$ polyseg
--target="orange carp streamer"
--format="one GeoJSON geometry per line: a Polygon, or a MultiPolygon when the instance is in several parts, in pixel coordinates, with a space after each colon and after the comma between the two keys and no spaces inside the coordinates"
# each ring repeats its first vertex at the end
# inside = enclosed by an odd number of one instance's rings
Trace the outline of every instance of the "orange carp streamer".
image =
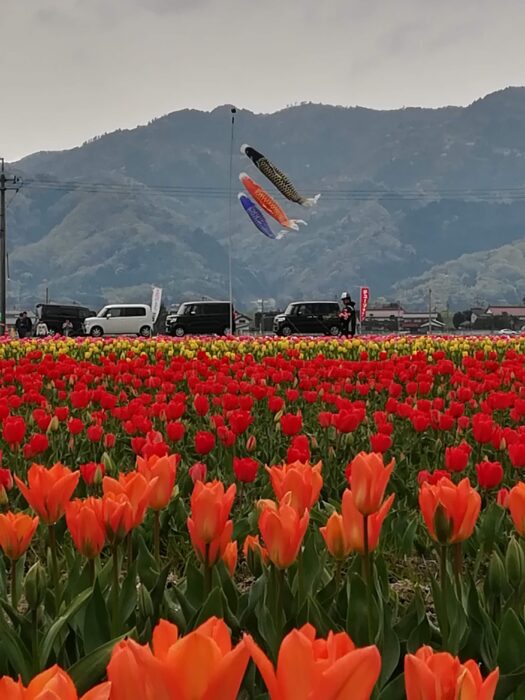
{"type": "Polygon", "coordinates": [[[257,183],[244,172],[238,176],[241,182],[249,193],[262,209],[271,216],[283,226],[288,229],[299,230],[299,224],[308,225],[305,221],[298,219],[289,219],[285,212],[275,200],[257,183]]]}

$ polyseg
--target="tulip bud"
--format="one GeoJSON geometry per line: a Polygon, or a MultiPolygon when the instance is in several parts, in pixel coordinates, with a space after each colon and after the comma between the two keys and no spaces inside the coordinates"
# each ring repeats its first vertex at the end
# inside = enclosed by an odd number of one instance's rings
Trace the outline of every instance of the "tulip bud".
{"type": "Polygon", "coordinates": [[[139,614],[144,621],[154,616],[154,609],[151,597],[149,592],[145,586],[141,583],[138,588],[137,595],[138,593],[138,610],[139,614]]]}
{"type": "Polygon", "coordinates": [[[254,435],[250,435],[247,440],[246,443],[246,449],[249,453],[253,452],[256,448],[257,443],[256,438],[254,435]]]}
{"type": "Polygon", "coordinates": [[[333,446],[330,446],[328,450],[328,454],[330,459],[335,459],[336,456],[336,452],[333,446]]]}
{"type": "Polygon", "coordinates": [[[352,432],[343,434],[342,439],[343,443],[345,446],[349,446],[353,443],[354,439],[354,436],[352,432]]]}
{"type": "Polygon", "coordinates": [[[509,542],[505,556],[505,567],[508,579],[514,589],[518,589],[522,583],[525,572],[525,556],[521,547],[515,538],[512,538],[509,542]]]}
{"type": "Polygon", "coordinates": [[[282,408],[281,410],[277,412],[274,416],[274,423],[278,424],[277,425],[276,427],[280,430],[280,420],[284,412],[282,408]]]}
{"type": "Polygon", "coordinates": [[[58,430],[59,426],[59,421],[57,417],[58,416],[53,416],[50,422],[49,423],[46,433],[48,434],[51,432],[55,432],[58,430]]]}
{"type": "Polygon", "coordinates": [[[3,485],[1,486],[0,487],[0,508],[4,508],[3,507],[8,505],[9,501],[9,498],[7,494],[6,490],[3,485]]]}
{"type": "Polygon", "coordinates": [[[441,544],[448,544],[453,528],[453,522],[449,519],[445,510],[441,504],[439,504],[436,509],[434,516],[434,526],[437,539],[441,544]]]}
{"type": "Polygon", "coordinates": [[[47,589],[47,578],[45,570],[40,562],[36,562],[29,570],[24,581],[24,594],[29,606],[30,610],[36,610],[38,607],[44,600],[47,589]]]}
{"type": "Polygon", "coordinates": [[[506,583],[506,574],[503,562],[497,552],[493,552],[489,564],[487,576],[487,590],[493,595],[499,595],[501,594],[506,583]]]}
{"type": "Polygon", "coordinates": [[[312,436],[310,439],[310,445],[312,450],[314,450],[318,449],[319,445],[319,444],[315,436],[312,436]]]}
{"type": "Polygon", "coordinates": [[[503,438],[500,440],[499,449],[502,451],[506,449],[507,445],[506,439],[504,438],[503,438]]]}

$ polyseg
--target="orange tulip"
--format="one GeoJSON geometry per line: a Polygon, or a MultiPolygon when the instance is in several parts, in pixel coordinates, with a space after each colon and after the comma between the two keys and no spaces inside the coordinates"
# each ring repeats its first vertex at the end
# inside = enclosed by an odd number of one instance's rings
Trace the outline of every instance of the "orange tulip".
{"type": "Polygon", "coordinates": [[[351,545],[344,526],[343,516],[335,512],[332,513],[324,527],[319,529],[325,541],[329,553],[336,559],[341,561],[347,558],[352,550],[351,545]]]}
{"type": "MultiPolygon", "coordinates": [[[[56,665],[34,677],[28,687],[24,688],[20,680],[16,682],[6,677],[0,678],[0,699],[5,700],[78,700],[77,690],[70,676],[63,670],[56,665]]],[[[81,700],[109,700],[111,692],[111,683],[101,683],[82,696],[81,700]]]]}
{"type": "Polygon", "coordinates": [[[156,485],[151,492],[149,506],[156,511],[161,510],[167,506],[171,499],[176,478],[177,468],[180,459],[180,455],[173,454],[168,456],[160,457],[153,455],[147,459],[141,457],[137,457],[137,470],[141,474],[149,481],[157,479],[156,485]]]}
{"type": "Polygon", "coordinates": [[[309,521],[309,511],[305,510],[301,516],[291,504],[292,500],[292,494],[288,492],[278,505],[268,506],[263,507],[259,519],[259,529],[267,548],[269,558],[274,565],[280,569],[288,568],[297,558],[309,521]]]}
{"type": "MultiPolygon", "coordinates": [[[[345,531],[348,544],[351,550],[355,551],[362,555],[365,553],[364,530],[364,517],[355,504],[355,497],[352,490],[346,489],[343,495],[342,504],[342,512],[343,526],[345,531]]],[[[378,544],[382,526],[394,500],[394,494],[392,494],[381,506],[378,512],[368,516],[368,551],[371,552],[376,549],[378,544]]]]}
{"type": "Polygon", "coordinates": [[[141,700],[170,700],[174,697],[169,688],[165,678],[162,663],[156,659],[148,646],[142,646],[133,640],[129,639],[120,642],[114,647],[110,661],[107,667],[107,675],[111,685],[111,700],[130,700],[135,697],[141,700]]]}
{"type": "Polygon", "coordinates": [[[68,504],[66,508],[66,523],[76,548],[82,555],[90,559],[98,556],[104,547],[106,536],[106,531],[104,521],[103,500],[91,497],[84,500],[76,499],[68,504]]]}
{"type": "Polygon", "coordinates": [[[158,477],[154,477],[149,481],[141,474],[136,471],[127,473],[120,473],[118,481],[110,477],[104,477],[102,482],[104,495],[112,494],[116,495],[125,494],[132,505],[133,513],[133,528],[137,527],[143,522],[146,510],[150,501],[151,494],[156,487],[158,481],[158,477]]]}
{"type": "Polygon", "coordinates": [[[9,512],[5,514],[0,514],[0,546],[7,557],[14,561],[18,560],[26,551],[37,528],[39,521],[38,517],[33,518],[23,513],[17,513],[9,512]]]}
{"type": "Polygon", "coordinates": [[[405,684],[407,700],[454,700],[459,697],[463,700],[492,700],[495,692],[499,677],[499,669],[494,670],[483,682],[478,665],[471,660],[462,665],[458,659],[446,652],[434,653],[430,647],[424,645],[414,655],[408,654],[405,658],[405,684]]]}
{"type": "Polygon", "coordinates": [[[188,528],[194,531],[197,537],[206,544],[210,543],[221,534],[227,522],[236,492],[236,485],[231,485],[225,492],[223,483],[217,480],[209,482],[196,481],[191,498],[191,516],[188,520],[188,528]]]}
{"type": "Polygon", "coordinates": [[[236,700],[249,658],[249,653],[243,640],[232,649],[230,633],[223,620],[213,617],[183,638],[179,638],[176,626],[164,620],[160,622],[154,630],[152,643],[155,657],[163,663],[164,671],[171,693],[170,698],[181,700],[236,700]]]}
{"type": "Polygon", "coordinates": [[[321,475],[322,463],[320,462],[314,465],[297,461],[296,462],[279,466],[266,467],[276,498],[280,501],[289,491],[292,495],[291,505],[301,514],[307,509],[311,509],[318,499],[323,483],[323,479],[321,475]]]}
{"type": "Polygon", "coordinates": [[[199,558],[209,566],[213,565],[223,556],[227,546],[230,542],[233,531],[233,522],[228,519],[236,491],[236,485],[231,485],[225,492],[223,483],[219,481],[206,482],[196,481],[191,498],[191,515],[187,520],[187,525],[193,547],[199,558]]]}
{"type": "Polygon", "coordinates": [[[124,539],[134,526],[134,516],[135,510],[132,503],[126,495],[122,493],[118,494],[109,492],[102,497],[103,510],[103,518],[107,536],[111,543],[114,544],[124,539]]]}
{"type": "Polygon", "coordinates": [[[315,629],[308,624],[300,629],[291,631],[283,640],[280,647],[276,670],[268,658],[248,634],[244,637],[253,660],[258,668],[269,693],[270,700],[345,700],[350,697],[354,700],[368,700],[379,677],[381,666],[381,659],[378,649],[374,646],[357,649],[348,635],[344,632],[335,634],[331,632],[326,640],[316,639],[315,629]]]}
{"type": "Polygon", "coordinates": [[[394,459],[385,467],[382,454],[361,452],[351,461],[350,478],[350,483],[357,510],[364,515],[370,515],[379,511],[383,502],[385,490],[394,466],[394,459]]]}
{"type": "Polygon", "coordinates": [[[508,498],[508,505],[513,523],[517,531],[521,536],[525,536],[525,482],[518,482],[510,491],[508,498]]]}
{"type": "Polygon", "coordinates": [[[419,504],[426,525],[432,538],[442,544],[456,543],[464,541],[472,535],[481,507],[481,498],[477,491],[471,487],[469,480],[465,478],[457,486],[447,478],[443,478],[435,485],[424,482],[421,487],[419,495],[419,504]]]}
{"type": "Polygon", "coordinates": [[[258,535],[254,536],[248,535],[245,539],[243,546],[243,554],[245,559],[249,559],[250,553],[254,553],[256,556],[260,557],[261,563],[267,564],[269,559],[268,558],[268,553],[266,548],[260,544],[259,537],[258,535]]]}
{"type": "Polygon", "coordinates": [[[80,477],[80,471],[73,472],[59,462],[49,469],[39,464],[33,464],[28,471],[28,487],[18,477],[14,477],[19,489],[27,502],[45,524],[51,525],[57,522],[64,514],[66,505],[70,500],[80,477]]]}
{"type": "Polygon", "coordinates": [[[238,554],[238,546],[237,541],[233,541],[228,543],[225,548],[222,554],[222,558],[231,576],[233,577],[237,564],[238,554]]]}

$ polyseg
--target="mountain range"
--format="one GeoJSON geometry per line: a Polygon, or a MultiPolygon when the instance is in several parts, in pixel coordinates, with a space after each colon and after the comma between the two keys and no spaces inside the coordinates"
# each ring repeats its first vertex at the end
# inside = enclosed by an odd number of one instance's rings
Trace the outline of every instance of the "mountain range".
{"type": "Polygon", "coordinates": [[[52,301],[76,301],[96,308],[106,302],[149,300],[152,285],[161,286],[169,303],[204,297],[228,298],[230,251],[234,299],[239,308],[252,308],[255,300],[273,298],[281,307],[293,298],[334,298],[347,288],[355,296],[360,285],[370,286],[372,301],[382,296],[416,309],[425,305],[430,287],[437,307],[454,309],[491,303],[520,303],[525,289],[525,88],[506,88],[464,107],[383,111],[312,104],[295,105],[273,114],[255,114],[239,109],[236,115],[230,189],[230,106],[207,112],[183,109],[136,128],[109,133],[68,151],[36,153],[10,165],[9,173],[21,176],[24,186],[8,205],[9,307],[28,307],[44,299],[46,287],[52,301]],[[318,204],[310,210],[279,199],[290,217],[307,219],[308,226],[279,240],[268,240],[256,230],[237,202],[238,174],[245,171],[273,194],[278,194],[240,150],[241,143],[252,144],[286,172],[302,194],[322,193],[318,204]]]}

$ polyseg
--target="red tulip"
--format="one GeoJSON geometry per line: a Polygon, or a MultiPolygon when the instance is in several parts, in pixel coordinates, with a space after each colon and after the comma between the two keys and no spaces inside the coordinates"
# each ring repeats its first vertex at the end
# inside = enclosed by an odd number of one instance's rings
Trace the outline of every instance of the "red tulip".
{"type": "Polygon", "coordinates": [[[450,447],[446,447],[445,454],[445,465],[448,470],[454,472],[459,472],[464,470],[467,466],[472,449],[468,444],[463,442],[458,446],[450,447]]]}
{"type": "Polygon", "coordinates": [[[301,414],[296,414],[286,413],[281,416],[280,423],[282,432],[284,435],[291,436],[295,435],[301,432],[303,423],[301,414]]]}
{"type": "Polygon", "coordinates": [[[510,460],[512,465],[517,468],[521,468],[525,467],[525,443],[516,443],[508,445],[508,452],[510,460]]]}
{"type": "Polygon", "coordinates": [[[504,471],[500,462],[495,461],[495,462],[484,461],[476,465],[476,469],[479,486],[488,489],[494,488],[500,484],[504,475],[504,471]]]}
{"type": "Polygon", "coordinates": [[[86,485],[100,484],[105,474],[105,466],[101,463],[90,462],[84,465],[80,465],[79,469],[81,476],[86,485]]]}
{"type": "Polygon", "coordinates": [[[215,446],[215,438],[212,433],[205,431],[199,431],[195,436],[195,449],[197,453],[201,455],[205,455],[212,451],[215,446]]]}
{"type": "Polygon", "coordinates": [[[197,462],[191,466],[189,470],[189,474],[194,484],[197,481],[206,481],[207,473],[207,466],[203,463],[197,462]]]}
{"type": "Polygon", "coordinates": [[[257,461],[248,457],[244,458],[234,457],[233,464],[233,469],[236,479],[242,482],[249,483],[253,482],[256,478],[259,465],[257,461]]]}
{"type": "Polygon", "coordinates": [[[3,423],[2,436],[5,442],[11,447],[15,447],[21,444],[24,440],[26,429],[26,424],[24,419],[19,416],[8,416],[3,423]]]}

